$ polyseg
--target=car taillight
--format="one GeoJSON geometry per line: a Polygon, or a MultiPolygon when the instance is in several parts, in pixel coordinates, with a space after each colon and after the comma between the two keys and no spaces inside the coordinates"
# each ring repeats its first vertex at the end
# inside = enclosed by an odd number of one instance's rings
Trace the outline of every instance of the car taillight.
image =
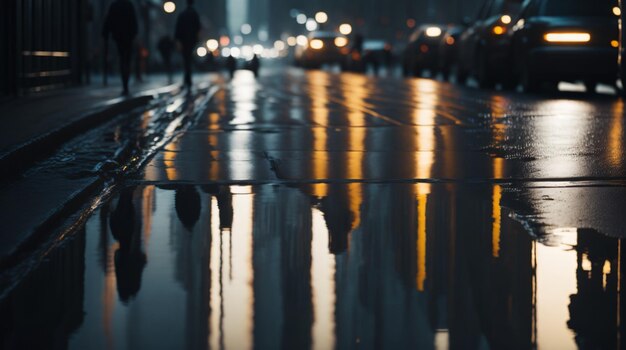
{"type": "Polygon", "coordinates": [[[499,36],[500,35],[502,35],[506,33],[506,28],[503,26],[501,26],[497,25],[499,26],[494,26],[492,30],[492,33],[499,36]]]}
{"type": "Polygon", "coordinates": [[[562,32],[560,33],[546,33],[544,36],[544,40],[548,42],[555,43],[586,43],[591,41],[591,36],[589,33],[581,32],[570,32],[566,33],[562,32]]]}

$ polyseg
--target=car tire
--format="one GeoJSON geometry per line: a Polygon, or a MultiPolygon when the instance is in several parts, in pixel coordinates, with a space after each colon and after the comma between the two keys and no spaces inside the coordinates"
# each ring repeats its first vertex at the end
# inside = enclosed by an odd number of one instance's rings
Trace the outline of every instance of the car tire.
{"type": "Polygon", "coordinates": [[[461,68],[460,67],[457,69],[456,80],[457,84],[465,85],[467,83],[468,77],[468,73],[461,68]]]}
{"type": "Polygon", "coordinates": [[[520,78],[523,91],[526,93],[534,93],[539,91],[541,86],[541,82],[531,70],[525,65],[522,69],[521,76],[520,78]]]}
{"type": "Polygon", "coordinates": [[[450,77],[450,73],[449,68],[443,68],[440,70],[442,78],[445,81],[449,81],[450,77]]]}
{"type": "Polygon", "coordinates": [[[491,89],[495,87],[495,80],[490,76],[486,54],[482,50],[477,57],[478,64],[477,75],[478,84],[480,88],[485,89],[491,89]]]}
{"type": "Polygon", "coordinates": [[[587,93],[591,94],[596,92],[597,82],[593,81],[585,81],[584,83],[586,91],[586,93],[587,93]]]}
{"type": "Polygon", "coordinates": [[[403,61],[402,67],[402,71],[403,77],[407,78],[410,77],[412,72],[410,71],[409,64],[407,61],[406,57],[403,61]]]}
{"type": "Polygon", "coordinates": [[[421,77],[423,73],[422,69],[418,64],[414,64],[412,68],[412,76],[415,77],[421,77]]]}

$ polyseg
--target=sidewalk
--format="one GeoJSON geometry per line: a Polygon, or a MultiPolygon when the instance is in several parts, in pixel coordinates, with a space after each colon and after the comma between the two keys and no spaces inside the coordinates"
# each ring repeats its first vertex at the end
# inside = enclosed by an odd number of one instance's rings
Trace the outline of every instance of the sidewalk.
{"type": "Polygon", "coordinates": [[[146,104],[157,94],[172,93],[179,91],[179,84],[169,84],[166,76],[160,74],[144,77],[144,83],[131,82],[131,96],[120,97],[121,85],[117,77],[109,77],[109,87],[102,86],[102,78],[94,78],[91,85],[57,90],[29,96],[10,99],[0,104],[0,122],[3,127],[0,131],[0,170],[0,179],[11,175],[8,171],[15,173],[27,166],[38,157],[44,156],[65,141],[112,117],[146,104]]]}
{"type": "MultiPolygon", "coordinates": [[[[54,139],[58,139],[57,148],[38,151],[37,155],[48,154],[53,158],[44,161],[32,171],[20,172],[18,176],[0,179],[0,211],[2,215],[0,222],[0,295],[14,268],[20,269],[24,261],[27,267],[31,258],[38,259],[57,238],[50,233],[60,234],[75,221],[79,221],[93,196],[100,193],[111,178],[92,170],[103,161],[111,160],[113,164],[127,164],[136,145],[132,120],[143,115],[143,110],[134,107],[121,112],[115,111],[108,113],[106,118],[99,118],[102,128],[84,127],[83,119],[91,120],[104,109],[109,112],[130,101],[145,100],[146,108],[155,111],[148,120],[154,124],[145,127],[155,133],[153,128],[163,122],[162,129],[166,130],[185,119],[185,115],[193,112],[184,109],[169,111],[164,104],[147,104],[154,94],[175,94],[180,90],[178,85],[162,85],[168,79],[155,77],[148,82],[134,88],[135,94],[129,98],[117,98],[118,87],[105,88],[97,86],[65,90],[43,95],[14,100],[10,107],[22,118],[11,118],[3,113],[1,119],[19,130],[19,137],[6,128],[0,132],[7,140],[2,140],[2,145],[8,149],[17,149],[10,154],[19,154],[33,142],[29,138],[46,140],[51,138],[48,128],[57,127],[56,131],[72,129],[73,137],[64,132],[52,133],[54,139]],[[111,140],[108,131],[119,125],[123,130],[120,140],[111,140]],[[132,111],[127,118],[113,120],[113,116],[132,111]],[[61,150],[63,154],[72,154],[69,158],[56,158],[61,150]],[[83,125],[82,131],[77,132],[76,124],[83,125]]],[[[203,94],[208,94],[212,83],[203,75],[197,75],[194,91],[203,94]]],[[[184,103],[185,97],[181,95],[168,99],[174,103],[184,103]]],[[[42,141],[33,141],[41,147],[42,141]]],[[[204,108],[202,104],[193,108],[204,108]]],[[[6,160],[15,157],[7,155],[6,160]]],[[[14,163],[9,163],[12,169],[14,163]]]]}

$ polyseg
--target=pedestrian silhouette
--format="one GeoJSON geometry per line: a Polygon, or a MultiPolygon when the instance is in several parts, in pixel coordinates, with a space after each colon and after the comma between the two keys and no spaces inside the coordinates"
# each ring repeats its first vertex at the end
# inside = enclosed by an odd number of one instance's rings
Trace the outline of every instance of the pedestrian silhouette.
{"type": "Polygon", "coordinates": [[[193,51],[198,41],[198,36],[200,29],[200,21],[198,13],[193,7],[193,0],[187,0],[188,7],[177,18],[175,37],[181,45],[182,51],[181,51],[184,64],[184,86],[191,90],[192,82],[191,71],[193,51]]]}
{"type": "Polygon", "coordinates": [[[158,45],[158,49],[161,55],[166,71],[168,78],[168,80],[171,84],[172,78],[171,55],[174,48],[174,43],[170,36],[165,35],[160,38],[158,45]]]}
{"type": "Polygon", "coordinates": [[[254,73],[255,77],[258,77],[260,66],[260,61],[258,55],[255,54],[250,62],[249,67],[250,65],[250,70],[254,73]]]}
{"type": "Polygon", "coordinates": [[[237,68],[237,62],[235,58],[231,55],[229,55],[226,62],[227,69],[229,72],[231,80],[234,76],[235,72],[237,68]]]}
{"type": "Polygon", "coordinates": [[[134,39],[137,35],[138,31],[137,21],[135,9],[130,0],[115,0],[110,6],[104,22],[102,34],[105,40],[105,46],[108,47],[108,39],[110,34],[118,47],[120,66],[120,71],[122,79],[123,89],[122,95],[128,95],[129,91],[128,86],[130,71],[131,57],[134,39]]]}

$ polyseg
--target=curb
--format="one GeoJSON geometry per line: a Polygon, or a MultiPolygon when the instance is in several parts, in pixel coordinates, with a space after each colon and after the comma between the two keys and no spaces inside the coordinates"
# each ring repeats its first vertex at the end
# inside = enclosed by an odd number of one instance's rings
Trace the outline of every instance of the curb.
{"type": "MultiPolygon", "coordinates": [[[[33,252],[37,254],[44,254],[55,243],[49,239],[51,230],[61,233],[73,230],[74,224],[68,224],[68,217],[76,223],[90,216],[92,212],[89,208],[94,202],[89,200],[95,195],[101,194],[108,188],[113,188],[119,185],[118,181],[109,179],[99,176],[94,176],[92,180],[79,188],[61,204],[50,212],[49,216],[43,221],[35,226],[27,238],[15,246],[13,250],[7,254],[0,256],[0,299],[2,299],[3,287],[2,272],[21,266],[33,252]]],[[[112,159],[121,164],[127,163],[133,156],[134,145],[127,142],[116,152],[112,159]]],[[[167,91],[162,88],[139,98],[150,100],[151,96],[166,93],[176,94],[178,90],[173,88],[167,91]]],[[[101,116],[95,120],[80,126],[84,128],[88,125],[95,125],[97,120],[106,121],[106,116],[101,116]]],[[[85,117],[90,120],[97,117],[85,117]]],[[[72,129],[79,130],[78,126],[72,129]]]]}
{"type": "MultiPolygon", "coordinates": [[[[51,231],[59,230],[63,231],[63,225],[66,221],[68,217],[78,213],[78,222],[83,215],[85,211],[89,212],[88,207],[88,199],[97,193],[101,193],[107,186],[107,179],[100,176],[94,176],[90,182],[79,188],[61,204],[57,208],[52,210],[48,218],[34,227],[31,234],[21,243],[15,246],[13,250],[7,254],[0,256],[0,272],[16,266],[35,250],[44,242],[51,231]]],[[[122,163],[127,161],[131,156],[133,146],[129,143],[125,143],[122,148],[118,150],[112,160],[122,163]]],[[[113,182],[112,186],[117,185],[113,182]]]]}
{"type": "Polygon", "coordinates": [[[136,96],[116,102],[116,99],[104,102],[104,106],[95,109],[84,113],[66,124],[45,134],[39,136],[5,153],[0,155],[0,181],[6,180],[16,177],[24,170],[38,160],[42,159],[51,154],[67,141],[107,121],[120,114],[134,109],[147,104],[154,99],[156,95],[167,94],[175,94],[180,90],[176,85],[171,85],[162,88],[146,91],[136,96]]]}

